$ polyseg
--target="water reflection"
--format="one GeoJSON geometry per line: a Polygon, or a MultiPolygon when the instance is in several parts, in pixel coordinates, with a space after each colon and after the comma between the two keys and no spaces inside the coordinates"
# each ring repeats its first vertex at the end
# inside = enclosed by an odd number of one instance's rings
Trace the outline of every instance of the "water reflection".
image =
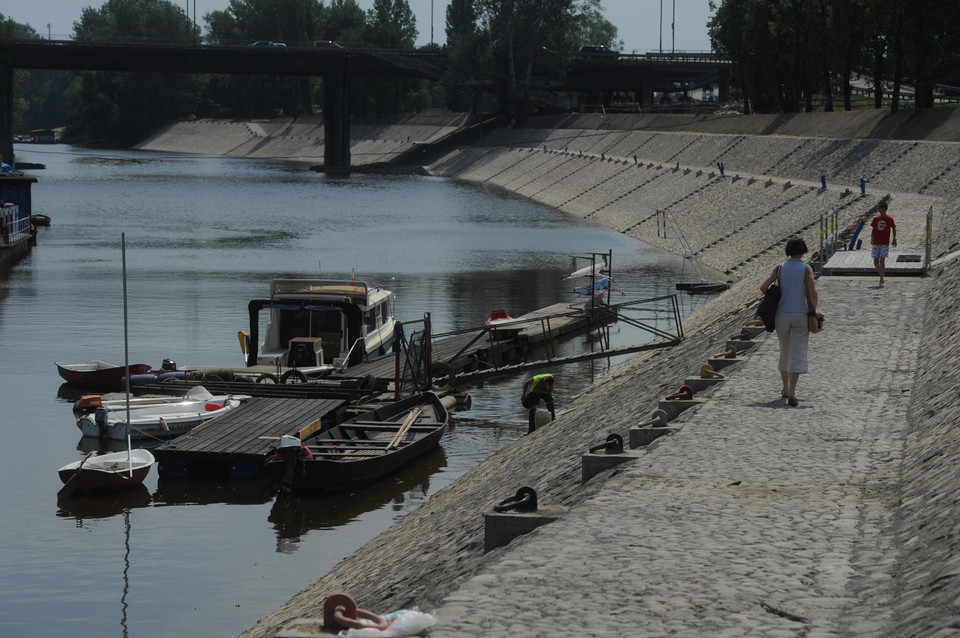
{"type": "Polygon", "coordinates": [[[90,519],[106,519],[127,512],[131,509],[150,506],[151,496],[147,487],[142,484],[133,488],[116,492],[91,495],[79,493],[57,500],[57,516],[63,518],[75,518],[77,528],[84,528],[84,521],[90,519]]]}
{"type": "Polygon", "coordinates": [[[395,475],[361,489],[345,491],[334,494],[297,494],[277,499],[270,511],[268,518],[277,535],[277,552],[286,553],[295,551],[303,536],[312,530],[328,530],[346,525],[368,512],[385,507],[400,511],[407,500],[425,500],[430,491],[430,477],[447,466],[447,459],[442,447],[421,457],[417,461],[395,475]]]}

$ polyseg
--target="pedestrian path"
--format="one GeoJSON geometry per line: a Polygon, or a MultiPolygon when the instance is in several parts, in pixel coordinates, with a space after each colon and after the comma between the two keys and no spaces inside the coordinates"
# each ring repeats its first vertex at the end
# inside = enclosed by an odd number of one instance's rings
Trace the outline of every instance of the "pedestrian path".
{"type": "Polygon", "coordinates": [[[875,278],[824,278],[819,280],[820,308],[827,316],[824,332],[810,337],[810,373],[801,376],[797,392],[800,407],[789,407],[780,397],[777,336],[766,333],[696,412],[679,416],[680,432],[660,440],[636,461],[619,467],[613,476],[592,479],[606,482],[598,493],[557,520],[497,551],[502,555],[448,596],[434,612],[438,618],[431,637],[636,636],[771,636],[882,635],[891,615],[892,573],[898,556],[891,529],[892,506],[897,500],[900,463],[921,329],[916,310],[928,280],[893,277],[880,289],[875,278]]]}

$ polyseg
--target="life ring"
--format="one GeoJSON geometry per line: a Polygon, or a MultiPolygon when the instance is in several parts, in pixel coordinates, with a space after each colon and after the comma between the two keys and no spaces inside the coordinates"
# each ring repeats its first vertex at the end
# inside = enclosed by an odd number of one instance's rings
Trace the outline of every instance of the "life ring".
{"type": "Polygon", "coordinates": [[[388,627],[391,622],[376,614],[359,608],[354,600],[346,594],[336,594],[327,598],[324,603],[323,627],[330,629],[338,627],[352,629],[374,628],[382,631],[388,627]],[[359,619],[366,619],[374,624],[362,623],[359,619]]]}
{"type": "Polygon", "coordinates": [[[313,460],[314,457],[310,449],[305,445],[301,445],[300,455],[301,459],[309,460],[313,460]]]}
{"type": "Polygon", "coordinates": [[[435,361],[430,364],[430,372],[431,382],[437,387],[441,387],[445,386],[454,387],[456,380],[456,373],[452,366],[445,362],[435,361]],[[436,377],[438,372],[444,373],[447,377],[446,381],[433,382],[433,378],[436,377]]]}
{"type": "Polygon", "coordinates": [[[269,373],[262,373],[257,377],[256,382],[258,384],[276,384],[279,382],[275,374],[269,373]]]}
{"type": "Polygon", "coordinates": [[[304,373],[297,369],[291,369],[283,373],[280,379],[280,384],[302,384],[307,383],[307,378],[304,373]]]}

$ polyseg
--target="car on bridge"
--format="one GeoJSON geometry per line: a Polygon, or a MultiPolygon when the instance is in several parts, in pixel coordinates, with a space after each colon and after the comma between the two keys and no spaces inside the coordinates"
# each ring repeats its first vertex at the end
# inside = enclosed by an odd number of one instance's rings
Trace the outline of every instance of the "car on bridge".
{"type": "Polygon", "coordinates": [[[286,44],[280,42],[264,41],[257,41],[247,45],[250,47],[286,47],[286,44]]]}
{"type": "Polygon", "coordinates": [[[594,45],[585,45],[580,48],[578,57],[589,59],[602,59],[615,60],[620,57],[620,53],[604,46],[594,45]]]}

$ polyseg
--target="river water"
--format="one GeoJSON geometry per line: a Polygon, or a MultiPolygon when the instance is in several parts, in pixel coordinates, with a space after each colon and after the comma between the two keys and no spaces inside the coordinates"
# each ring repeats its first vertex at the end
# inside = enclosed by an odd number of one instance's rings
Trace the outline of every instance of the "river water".
{"type": "MultiPolygon", "coordinates": [[[[34,211],[53,217],[29,256],[0,275],[0,377],[6,452],[0,468],[0,636],[207,636],[236,636],[478,462],[526,433],[526,414],[517,402],[522,378],[504,378],[471,387],[472,409],[455,414],[440,450],[396,476],[366,489],[336,496],[300,497],[284,509],[275,508],[273,489],[258,482],[160,480],[153,469],[142,489],[110,497],[72,499],[68,507],[57,507],[57,469],[97,445],[81,438],[70,409],[76,394],[63,386],[53,362],[101,360],[124,363],[121,232],[126,238],[130,362],[158,366],[167,357],[182,365],[243,365],[236,331],[247,328],[247,300],[267,296],[272,277],[355,277],[396,291],[396,317],[402,321],[420,320],[429,311],[437,332],[481,325],[495,307],[515,315],[576,297],[561,276],[571,271],[571,256],[612,250],[616,300],[645,299],[674,293],[674,284],[685,277],[683,260],[582,220],[485,187],[431,177],[325,176],[291,162],[239,160],[208,156],[89,150],[66,146],[16,146],[18,161],[46,164],[33,191],[34,211]]],[[[556,368],[558,409],[620,362],[621,357],[556,368]]],[[[646,333],[621,322],[610,330],[613,346],[646,342],[646,333]]],[[[669,328],[667,302],[642,319],[669,328]]],[[[681,311],[687,315],[708,298],[679,295],[681,311]]],[[[562,346],[569,352],[590,348],[586,335],[562,346]]]]}

